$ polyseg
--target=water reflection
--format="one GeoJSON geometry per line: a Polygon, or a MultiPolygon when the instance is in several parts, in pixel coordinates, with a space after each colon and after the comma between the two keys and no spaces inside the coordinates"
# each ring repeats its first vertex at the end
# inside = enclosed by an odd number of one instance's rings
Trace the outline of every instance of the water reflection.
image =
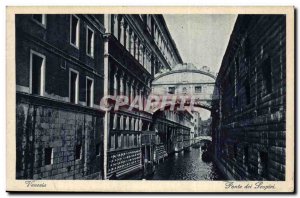
{"type": "Polygon", "coordinates": [[[180,152],[168,157],[165,161],[157,165],[156,166],[154,175],[147,179],[158,180],[224,180],[224,178],[213,162],[203,162],[201,156],[203,151],[199,148],[196,149],[192,147],[190,152],[185,151],[180,152]]]}

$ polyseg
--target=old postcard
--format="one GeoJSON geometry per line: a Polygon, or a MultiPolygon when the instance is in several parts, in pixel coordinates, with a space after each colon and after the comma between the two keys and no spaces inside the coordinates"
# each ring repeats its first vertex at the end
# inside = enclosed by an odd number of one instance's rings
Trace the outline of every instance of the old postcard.
{"type": "Polygon", "coordinates": [[[138,192],[294,192],[294,146],[294,7],[7,7],[7,191],[138,192]]]}

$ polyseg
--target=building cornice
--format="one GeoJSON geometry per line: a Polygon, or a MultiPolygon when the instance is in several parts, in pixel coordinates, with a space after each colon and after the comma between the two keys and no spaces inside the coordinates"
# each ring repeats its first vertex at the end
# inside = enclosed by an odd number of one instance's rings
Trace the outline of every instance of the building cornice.
{"type": "Polygon", "coordinates": [[[82,16],[92,24],[93,24],[94,28],[96,28],[101,34],[105,34],[106,29],[105,29],[104,25],[100,23],[98,19],[92,15],[83,14],[82,16]]]}
{"type": "Polygon", "coordinates": [[[172,46],[173,50],[175,53],[178,59],[178,62],[182,64],[183,64],[183,61],[177,47],[175,42],[172,37],[167,25],[164,18],[162,14],[156,14],[158,15],[153,15],[155,20],[156,20],[157,24],[158,22],[156,18],[157,16],[159,19],[159,20],[162,24],[162,26],[158,26],[159,28],[164,27],[165,31],[167,35],[168,40],[169,39],[172,46]]]}

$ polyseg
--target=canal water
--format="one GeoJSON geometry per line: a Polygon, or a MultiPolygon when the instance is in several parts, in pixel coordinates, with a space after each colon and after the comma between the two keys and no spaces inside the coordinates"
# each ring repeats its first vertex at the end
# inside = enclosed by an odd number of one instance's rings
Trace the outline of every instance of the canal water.
{"type": "Polygon", "coordinates": [[[202,155],[203,151],[199,148],[191,148],[191,151],[183,151],[179,153],[175,153],[174,155],[170,156],[163,162],[157,165],[156,166],[154,175],[147,179],[158,180],[224,180],[224,178],[219,170],[218,170],[216,165],[212,162],[206,162],[202,161],[202,155]]]}

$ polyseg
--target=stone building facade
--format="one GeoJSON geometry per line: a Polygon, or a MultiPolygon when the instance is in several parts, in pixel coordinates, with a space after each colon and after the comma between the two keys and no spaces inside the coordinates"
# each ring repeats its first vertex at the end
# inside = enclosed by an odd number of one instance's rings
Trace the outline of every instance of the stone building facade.
{"type": "Polygon", "coordinates": [[[192,144],[196,143],[198,141],[196,141],[200,135],[201,129],[200,120],[201,122],[201,116],[200,112],[196,111],[194,111],[193,114],[193,120],[194,118],[193,125],[194,132],[195,133],[191,134],[192,144]]]}
{"type": "Polygon", "coordinates": [[[103,25],[104,21],[103,15],[63,15],[28,14],[24,15],[16,15],[15,19],[16,35],[16,144],[16,179],[103,179],[103,123],[104,113],[100,111],[99,104],[103,94],[104,75],[103,60],[104,43],[103,36],[105,30],[103,25]]]}
{"type": "Polygon", "coordinates": [[[212,115],[213,135],[213,142],[215,146],[215,158],[224,174],[228,176],[228,178],[240,180],[285,180],[286,138],[285,117],[286,119],[286,56],[286,17],[283,15],[239,15],[230,38],[229,44],[225,53],[216,83],[216,91],[220,93],[220,101],[214,104],[216,112],[212,115]]]}
{"type": "MultiPolygon", "coordinates": [[[[152,83],[152,94],[158,96],[163,96],[168,97],[168,102],[174,100],[173,97],[178,101],[181,101],[183,98],[187,101],[194,99],[194,104],[192,109],[188,103],[185,104],[185,108],[190,111],[184,112],[186,113],[191,112],[192,118],[187,126],[190,130],[190,134],[185,136],[185,146],[179,146],[177,150],[179,151],[183,148],[188,148],[192,144],[197,142],[200,138],[201,133],[203,121],[201,119],[201,114],[204,111],[211,111],[215,84],[215,74],[211,72],[209,67],[206,66],[198,67],[190,63],[185,63],[181,64],[173,65],[170,69],[162,70],[155,75],[155,79],[152,83]]],[[[176,109],[179,107],[180,109],[181,103],[176,109]]]]}
{"type": "MultiPolygon", "coordinates": [[[[174,64],[182,62],[181,58],[171,37],[162,15],[130,15],[114,14],[112,15],[105,15],[105,24],[106,32],[105,36],[104,69],[105,76],[107,77],[104,83],[104,96],[127,96],[131,105],[138,95],[137,101],[145,101],[151,93],[151,84],[155,73],[164,68],[169,68],[174,64]]],[[[120,178],[142,169],[145,157],[148,151],[142,151],[142,147],[146,148],[149,143],[144,142],[142,146],[142,139],[146,141],[149,137],[152,116],[151,112],[144,111],[145,106],[143,103],[142,108],[133,109],[135,111],[128,111],[128,108],[121,107],[116,111],[107,111],[105,115],[105,129],[104,148],[105,152],[104,167],[104,178],[116,177],[120,178]]]]}
{"type": "Polygon", "coordinates": [[[203,113],[203,111],[211,111],[212,107],[212,103],[214,92],[216,74],[210,71],[210,68],[207,66],[197,67],[191,63],[184,63],[182,64],[173,65],[170,69],[161,71],[155,75],[155,78],[152,83],[152,94],[159,96],[165,96],[170,98],[175,98],[179,101],[182,100],[189,101],[193,100],[194,106],[191,110],[192,112],[198,111],[199,113],[203,113]]]}
{"type": "Polygon", "coordinates": [[[211,118],[210,118],[206,120],[201,120],[201,118],[198,122],[199,132],[200,135],[205,136],[211,136],[211,118]]]}
{"type": "Polygon", "coordinates": [[[211,100],[214,89],[215,78],[215,74],[209,70],[209,67],[205,66],[198,68],[194,65],[190,63],[184,63],[182,64],[173,65],[169,70],[163,70],[155,75],[155,79],[152,84],[152,90],[154,94],[158,94],[163,95],[170,94],[182,96],[193,96],[197,99],[201,99],[203,101],[207,100],[209,101],[211,100]]]}
{"type": "Polygon", "coordinates": [[[75,15],[60,15],[29,14],[25,15],[16,15],[16,133],[17,140],[16,173],[16,179],[103,179],[124,178],[134,172],[143,169],[149,162],[153,164],[171,153],[178,152],[191,145],[191,129],[194,130],[192,113],[187,111],[181,112],[170,111],[155,113],[145,110],[146,101],[151,93],[151,85],[155,75],[162,70],[172,70],[173,65],[182,64],[182,60],[162,15],[87,15],[81,14],[75,15]],[[128,96],[129,103],[137,102],[141,107],[133,107],[131,111],[126,105],[106,112],[102,107],[100,102],[108,96],[112,96],[115,103],[121,96],[128,96]]]}
{"type": "MultiPolygon", "coordinates": [[[[161,111],[158,110],[153,116],[154,128],[157,134],[158,139],[157,143],[157,147],[163,146],[164,153],[171,154],[175,152],[179,152],[185,149],[188,149],[191,145],[191,129],[193,125],[192,123],[193,117],[192,113],[185,111],[173,111],[169,110],[161,111]]],[[[159,155],[155,158],[159,159],[163,158],[163,155],[159,155]]]]}

